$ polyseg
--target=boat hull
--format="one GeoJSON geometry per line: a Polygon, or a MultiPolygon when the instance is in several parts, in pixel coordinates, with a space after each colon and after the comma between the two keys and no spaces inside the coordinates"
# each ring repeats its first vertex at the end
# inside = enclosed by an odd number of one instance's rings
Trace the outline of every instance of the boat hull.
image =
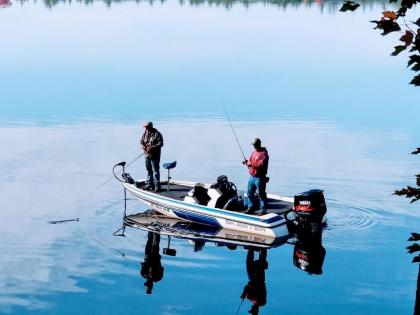
{"type": "Polygon", "coordinates": [[[260,216],[250,215],[245,214],[222,209],[212,208],[196,204],[192,204],[179,200],[175,200],[150,191],[137,188],[135,184],[123,183],[124,187],[137,199],[160,213],[170,217],[208,225],[217,226],[222,228],[270,237],[282,237],[290,234],[287,226],[287,222],[284,215],[272,213],[260,216]]]}

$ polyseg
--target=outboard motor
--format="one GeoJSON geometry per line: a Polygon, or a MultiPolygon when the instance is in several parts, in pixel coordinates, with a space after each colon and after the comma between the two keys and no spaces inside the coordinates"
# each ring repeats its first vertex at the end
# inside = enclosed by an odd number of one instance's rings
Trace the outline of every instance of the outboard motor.
{"type": "Polygon", "coordinates": [[[327,210],[324,196],[322,190],[317,189],[313,189],[294,196],[294,211],[297,215],[296,222],[299,228],[303,232],[307,232],[314,233],[322,231],[322,224],[323,218],[327,210]]]}

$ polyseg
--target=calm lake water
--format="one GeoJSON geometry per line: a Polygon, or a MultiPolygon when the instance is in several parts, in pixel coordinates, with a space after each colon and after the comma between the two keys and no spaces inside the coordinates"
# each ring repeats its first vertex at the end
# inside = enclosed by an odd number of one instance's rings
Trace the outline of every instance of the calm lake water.
{"type": "MultiPolygon", "coordinates": [[[[52,2],[13,1],[0,7],[1,50],[0,65],[0,182],[2,210],[0,224],[0,313],[31,314],[235,314],[243,288],[248,280],[245,265],[247,252],[240,248],[233,250],[208,244],[198,253],[186,240],[172,239],[170,246],[178,251],[175,257],[162,255],[163,279],[154,284],[152,295],[147,295],[139,269],[144,257],[147,232],[127,228],[125,238],[112,236],[122,223],[124,207],[122,187],[112,180],[99,190],[94,191],[110,177],[112,165],[122,160],[130,161],[139,154],[138,144],[142,121],[152,120],[164,136],[163,161],[179,161],[172,178],[214,183],[218,175],[225,174],[240,188],[246,187],[247,174],[240,162],[241,155],[223,112],[221,101],[225,103],[247,155],[251,152],[250,140],[259,135],[270,154],[270,192],[291,196],[311,188],[324,188],[328,207],[328,225],[323,234],[323,246],[326,252],[322,275],[310,275],[293,266],[293,245],[286,244],[268,251],[268,268],[266,272],[267,302],[259,314],[413,314],[418,270],[405,250],[410,232],[420,232],[420,206],[392,195],[394,190],[414,182],[420,167],[420,159],[409,154],[420,143],[419,107],[420,90],[408,85],[412,75],[406,68],[406,56],[388,57],[399,36],[381,37],[369,22],[387,8],[387,2],[368,1],[355,13],[339,14],[340,2],[261,1],[241,2],[190,1],[52,2]],[[48,222],[75,218],[79,220],[56,225],[48,222]]],[[[139,160],[128,169],[135,178],[145,177],[143,161],[139,160]]],[[[139,202],[128,200],[130,214],[146,210],[139,202]]],[[[246,300],[238,313],[246,315],[251,303],[246,300]]],[[[166,238],[162,237],[160,251],[166,246],[166,238]]]]}

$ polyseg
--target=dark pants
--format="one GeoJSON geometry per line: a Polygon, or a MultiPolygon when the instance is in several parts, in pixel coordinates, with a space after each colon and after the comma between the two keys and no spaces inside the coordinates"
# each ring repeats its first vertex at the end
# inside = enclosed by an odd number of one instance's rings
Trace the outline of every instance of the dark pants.
{"type": "Polygon", "coordinates": [[[145,157],[145,163],[148,175],[147,178],[148,184],[153,188],[161,189],[160,188],[160,172],[159,167],[160,159],[145,157]]]}
{"type": "Polygon", "coordinates": [[[257,189],[260,197],[260,207],[264,212],[266,209],[267,202],[266,185],[266,178],[264,177],[258,177],[252,176],[249,178],[248,185],[247,193],[248,197],[248,208],[254,209],[256,208],[255,201],[255,197],[254,195],[257,189]]]}

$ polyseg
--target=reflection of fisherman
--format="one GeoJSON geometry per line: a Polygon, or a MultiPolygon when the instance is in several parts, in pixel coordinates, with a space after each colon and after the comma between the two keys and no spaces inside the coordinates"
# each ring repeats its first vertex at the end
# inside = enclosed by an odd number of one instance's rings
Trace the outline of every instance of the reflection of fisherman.
{"type": "Polygon", "coordinates": [[[153,287],[153,282],[157,282],[161,280],[163,276],[164,269],[161,264],[161,256],[159,252],[160,235],[158,233],[148,232],[148,238],[145,249],[144,262],[141,263],[141,267],[140,272],[141,276],[146,279],[145,285],[147,294],[151,294],[153,287]]]}
{"type": "Polygon", "coordinates": [[[254,260],[254,250],[249,248],[246,261],[247,272],[249,281],[245,286],[241,295],[241,299],[249,299],[253,305],[248,312],[254,315],[258,314],[260,306],[264,306],[266,303],[267,291],[266,293],[265,275],[265,271],[268,267],[267,258],[267,249],[261,249],[260,251],[258,260],[254,260]]]}
{"type": "Polygon", "coordinates": [[[161,133],[154,127],[152,122],[146,122],[144,125],[145,130],[140,141],[140,143],[144,151],[146,168],[148,173],[148,188],[156,191],[156,192],[160,190],[160,173],[159,166],[161,154],[161,149],[163,145],[163,138],[161,133]]]}
{"type": "Polygon", "coordinates": [[[250,214],[254,213],[256,207],[255,202],[255,197],[254,195],[257,189],[260,197],[260,207],[262,211],[261,214],[266,214],[267,199],[266,190],[267,176],[266,178],[268,167],[269,157],[266,148],[261,146],[261,141],[259,138],[255,138],[252,143],[255,149],[252,153],[248,161],[244,160],[243,164],[248,165],[250,177],[248,183],[248,188],[247,193],[249,202],[248,204],[248,208],[245,213],[250,214]]]}

